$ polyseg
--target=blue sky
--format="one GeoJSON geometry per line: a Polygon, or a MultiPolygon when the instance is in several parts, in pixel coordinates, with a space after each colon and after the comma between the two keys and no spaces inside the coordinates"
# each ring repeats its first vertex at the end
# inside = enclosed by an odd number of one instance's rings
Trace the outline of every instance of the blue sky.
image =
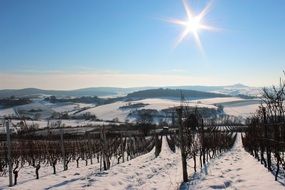
{"type": "MultiPolygon", "coordinates": [[[[284,0],[217,0],[213,2],[213,6],[204,21],[223,30],[216,32],[203,31],[199,33],[205,54],[201,53],[191,37],[174,48],[174,43],[184,28],[162,21],[169,18],[185,19],[186,15],[181,0],[145,0],[141,1],[131,0],[89,0],[0,0],[0,88],[14,88],[33,87],[66,89],[93,86],[123,86],[180,85],[217,85],[237,83],[243,83],[254,86],[265,86],[277,82],[284,68],[285,53],[285,23],[284,0]]],[[[202,0],[188,0],[194,9],[199,12],[208,1],[202,0]]]]}

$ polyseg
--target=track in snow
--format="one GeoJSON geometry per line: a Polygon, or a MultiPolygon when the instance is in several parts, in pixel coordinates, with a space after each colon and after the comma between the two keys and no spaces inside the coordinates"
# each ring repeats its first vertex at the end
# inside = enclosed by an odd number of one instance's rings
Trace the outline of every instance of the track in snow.
{"type": "Polygon", "coordinates": [[[243,148],[240,134],[239,133],[236,142],[233,148],[218,159],[214,160],[209,167],[209,174],[196,181],[197,185],[193,185],[189,187],[189,190],[204,189],[226,189],[243,190],[251,189],[266,190],[270,189],[279,190],[284,190],[285,187],[278,182],[274,181],[274,176],[262,165],[248,153],[243,148]]]}
{"type": "Polygon", "coordinates": [[[129,189],[130,190],[139,189],[143,190],[148,189],[153,189],[151,190],[159,189],[163,190],[172,189],[177,189],[180,185],[182,177],[180,157],[179,150],[175,154],[169,149],[166,138],[163,136],[162,142],[162,146],[160,155],[156,159],[155,157],[154,150],[144,155],[138,157],[130,161],[117,165],[113,167],[109,170],[101,173],[96,173],[88,178],[87,186],[82,186],[82,183],[75,182],[67,187],[71,189],[78,189],[82,188],[86,189],[119,190],[129,189]]]}

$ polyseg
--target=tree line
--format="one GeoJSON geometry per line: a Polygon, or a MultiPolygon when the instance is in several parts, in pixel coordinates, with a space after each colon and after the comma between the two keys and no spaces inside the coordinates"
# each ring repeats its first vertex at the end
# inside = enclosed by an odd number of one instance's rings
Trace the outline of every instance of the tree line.
{"type": "Polygon", "coordinates": [[[248,129],[242,138],[243,144],[246,150],[252,155],[271,172],[275,174],[275,180],[277,180],[279,175],[281,175],[280,169],[281,170],[285,171],[285,80],[280,79],[280,82],[278,86],[274,86],[271,88],[263,88],[262,99],[261,97],[262,102],[255,114],[255,115],[247,119],[248,129]]]}

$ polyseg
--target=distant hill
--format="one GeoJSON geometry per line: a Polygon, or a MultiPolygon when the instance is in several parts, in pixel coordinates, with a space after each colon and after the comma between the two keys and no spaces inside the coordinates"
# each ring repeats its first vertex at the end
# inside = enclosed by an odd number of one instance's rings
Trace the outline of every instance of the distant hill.
{"type": "Polygon", "coordinates": [[[238,96],[242,95],[251,96],[255,97],[260,95],[261,89],[262,88],[256,87],[251,87],[238,83],[238,84],[223,86],[182,86],[176,86],[170,87],[168,88],[175,89],[179,89],[194,90],[206,92],[211,92],[216,93],[227,94],[233,96],[238,96]]]}
{"type": "Polygon", "coordinates": [[[82,96],[109,96],[116,95],[124,89],[120,88],[98,87],[96,88],[89,88],[74,90],[45,90],[34,88],[28,88],[16,90],[17,89],[7,90],[0,90],[0,98],[6,98],[12,96],[18,97],[33,96],[39,95],[54,96],[59,96],[57,97],[66,96],[73,96],[77,97],[82,96]]]}
{"type": "Polygon", "coordinates": [[[151,89],[134,92],[127,95],[127,98],[138,98],[142,99],[147,98],[170,98],[168,97],[175,98],[181,98],[181,94],[186,98],[188,99],[205,98],[226,97],[229,97],[229,95],[222,94],[216,93],[205,92],[193,90],[187,90],[173,89],[165,88],[167,89],[161,88],[157,89],[151,89]]]}
{"type": "MultiPolygon", "coordinates": [[[[64,97],[69,96],[75,97],[88,96],[124,96],[130,93],[137,92],[135,91],[151,90],[158,89],[159,87],[136,87],[128,88],[106,87],[94,87],[90,88],[87,88],[71,90],[46,90],[34,88],[16,89],[12,89],[0,90],[0,98],[6,98],[12,96],[18,97],[33,96],[37,96],[41,95],[50,96],[64,97]]],[[[168,89],[177,90],[175,89],[189,90],[219,94],[225,94],[233,96],[236,96],[241,94],[244,95],[256,96],[256,95],[260,94],[260,88],[250,87],[246,86],[242,84],[234,84],[236,85],[222,86],[170,86],[160,87],[161,88],[168,89]]]]}

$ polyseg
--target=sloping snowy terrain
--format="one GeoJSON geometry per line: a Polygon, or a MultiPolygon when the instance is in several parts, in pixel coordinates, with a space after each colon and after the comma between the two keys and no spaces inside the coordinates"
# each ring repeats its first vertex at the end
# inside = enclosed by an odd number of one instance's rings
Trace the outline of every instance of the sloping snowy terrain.
{"type": "Polygon", "coordinates": [[[70,163],[69,170],[63,172],[63,168],[61,163],[60,162],[57,166],[57,174],[52,174],[53,171],[51,166],[46,165],[42,165],[39,171],[40,179],[36,180],[35,172],[35,168],[31,166],[26,166],[19,171],[18,185],[14,186],[10,188],[7,187],[8,181],[8,177],[0,177],[0,189],[6,189],[29,190],[39,190],[48,189],[54,185],[59,184],[66,184],[70,181],[83,179],[87,176],[93,171],[98,169],[100,165],[96,164],[87,166],[85,166],[85,161],[81,161],[80,163],[80,167],[76,169],[76,163],[74,162],[70,163]]]}
{"type": "MultiPolygon", "coordinates": [[[[40,171],[40,180],[34,180],[34,168],[28,167],[21,170],[19,174],[19,185],[9,188],[5,185],[1,185],[8,183],[8,177],[0,177],[0,189],[30,190],[41,189],[73,189],[77,190],[81,189],[112,190],[137,189],[143,190],[148,189],[166,190],[164,189],[175,190],[179,188],[182,178],[180,151],[172,152],[169,148],[165,137],[163,136],[161,152],[159,156],[155,158],[154,150],[148,153],[121,164],[115,165],[107,171],[99,172],[99,164],[84,166],[82,162],[80,168],[76,168],[74,162],[68,171],[62,171],[62,168],[60,167],[57,174],[53,176],[51,167],[43,166],[40,171]]],[[[183,189],[193,190],[200,189],[204,190],[213,189],[233,189],[244,190],[251,189],[266,190],[270,189],[279,190],[284,190],[285,188],[281,183],[274,181],[274,176],[247,152],[243,149],[240,135],[239,133],[236,143],[232,149],[213,160],[208,164],[208,175],[201,173],[197,173],[193,176],[193,170],[189,165],[191,165],[191,160],[189,160],[188,167],[188,171],[189,177],[194,176],[188,184],[188,188],[185,185],[183,189]]],[[[115,164],[115,160],[111,163],[115,164]]]]}
{"type": "Polygon", "coordinates": [[[95,173],[89,177],[88,181],[88,185],[86,188],[85,184],[78,181],[73,183],[68,186],[68,188],[73,189],[80,189],[84,187],[84,189],[108,189],[112,190],[129,189],[142,189],[140,190],[149,189],[176,189],[179,187],[181,179],[181,164],[179,154],[179,150],[177,153],[173,153],[169,148],[166,140],[164,137],[162,144],[162,149],[160,154],[156,159],[154,154],[154,150],[149,153],[122,164],[117,165],[105,172],[101,173],[95,173]]]}
{"type": "Polygon", "coordinates": [[[67,112],[71,114],[84,108],[90,108],[95,106],[95,104],[75,103],[62,103],[54,104],[43,101],[36,101],[36,102],[24,105],[18,106],[16,106],[12,108],[0,109],[0,117],[9,116],[25,115],[26,116],[33,117],[36,113],[40,113],[40,118],[45,119],[49,117],[55,112],[59,113],[63,113],[67,112]]]}
{"type": "MultiPolygon", "coordinates": [[[[160,111],[160,110],[169,108],[170,107],[180,106],[180,100],[175,99],[157,98],[148,98],[150,99],[145,99],[141,100],[124,102],[125,101],[120,101],[113,103],[108,104],[99,106],[85,110],[77,114],[81,114],[88,113],[95,114],[99,119],[106,120],[112,120],[116,118],[123,122],[127,119],[131,119],[127,117],[129,113],[130,113],[131,109],[120,109],[120,107],[125,106],[130,103],[133,104],[139,103],[148,104],[144,106],[136,109],[152,109],[160,111]]],[[[217,108],[214,104],[218,104],[228,102],[239,102],[245,100],[240,98],[230,97],[226,97],[228,98],[218,98],[202,99],[196,100],[186,101],[186,105],[194,107],[198,107],[217,108]]]]}
{"type": "Polygon", "coordinates": [[[247,117],[255,113],[258,108],[261,105],[259,104],[252,104],[248,105],[234,106],[225,106],[224,108],[224,112],[229,115],[238,116],[247,117]]]}
{"type": "Polygon", "coordinates": [[[255,159],[248,153],[243,149],[240,133],[237,138],[236,142],[232,150],[226,153],[218,159],[215,159],[210,165],[208,169],[208,175],[204,176],[190,183],[195,185],[190,185],[189,190],[193,190],[200,189],[204,190],[209,189],[220,189],[245,190],[249,189],[260,190],[267,190],[271,189],[278,190],[284,190],[285,187],[278,182],[274,181],[274,176],[264,167],[255,159]]]}
{"type": "MultiPolygon", "coordinates": [[[[134,103],[139,103],[150,104],[146,106],[145,105],[144,109],[152,109],[159,110],[166,109],[170,107],[173,107],[178,106],[181,104],[180,100],[171,99],[149,98],[150,99],[145,99],[137,101],[134,101],[134,103]]],[[[196,102],[192,101],[186,101],[187,106],[200,107],[216,108],[215,106],[208,104],[202,104],[204,103],[197,104],[196,102]]]]}
{"type": "Polygon", "coordinates": [[[89,107],[93,107],[96,105],[92,104],[78,103],[68,103],[64,104],[53,104],[51,107],[54,111],[59,113],[66,112],[70,112],[78,110],[82,108],[89,107]]]}
{"type": "MultiPolygon", "coordinates": [[[[158,111],[172,107],[180,105],[180,100],[173,98],[150,98],[146,99],[133,101],[118,101],[113,103],[97,106],[94,104],[72,103],[60,103],[54,104],[43,101],[37,101],[37,102],[12,108],[0,109],[0,117],[9,116],[13,116],[22,115],[29,116],[34,119],[36,116],[40,119],[45,119],[51,116],[54,112],[61,113],[67,113],[70,115],[82,115],[86,113],[90,113],[94,115],[99,119],[107,121],[116,120],[123,122],[127,120],[131,121],[135,118],[128,118],[128,114],[135,109],[153,109],[158,111]],[[120,109],[120,107],[125,106],[129,104],[136,104],[139,103],[147,104],[139,108],[120,109]]],[[[222,104],[224,106],[224,110],[226,114],[237,116],[247,116],[255,111],[259,104],[258,100],[254,99],[250,100],[236,97],[224,97],[220,98],[215,98],[199,99],[186,101],[186,105],[194,107],[203,107],[212,108],[216,109],[218,104],[222,104]]]]}
{"type": "MultiPolygon", "coordinates": [[[[173,153],[168,146],[166,138],[163,136],[161,152],[159,156],[155,158],[154,149],[148,153],[121,164],[113,166],[110,170],[102,172],[99,171],[99,165],[97,164],[91,166],[76,168],[74,166],[67,171],[60,171],[55,175],[51,174],[52,168],[43,168],[40,170],[41,176],[39,180],[35,180],[33,175],[34,170],[33,168],[29,168],[24,171],[19,171],[19,180],[24,177],[24,180],[21,180],[18,185],[9,189],[22,190],[35,189],[94,189],[103,190],[144,189],[176,189],[179,187],[182,178],[180,152],[173,153]],[[45,169],[49,172],[42,173],[45,169]]],[[[7,183],[8,178],[0,178],[0,183],[7,183]]],[[[2,186],[5,190],[9,187],[0,185],[0,190],[2,186]]]]}
{"type": "Polygon", "coordinates": [[[219,104],[227,102],[233,102],[245,100],[238,97],[220,97],[218,98],[210,98],[204,99],[192,100],[191,102],[195,103],[206,104],[210,105],[219,104]]]}
{"type": "Polygon", "coordinates": [[[120,101],[117,102],[103,105],[88,109],[77,114],[80,115],[86,113],[90,113],[96,115],[97,118],[104,120],[112,120],[117,118],[120,121],[124,122],[126,119],[129,112],[128,110],[124,110],[118,109],[122,106],[126,105],[126,102],[120,101]]]}
{"type": "Polygon", "coordinates": [[[0,117],[9,116],[16,116],[16,114],[13,108],[7,108],[5,109],[0,109],[0,117]]]}

